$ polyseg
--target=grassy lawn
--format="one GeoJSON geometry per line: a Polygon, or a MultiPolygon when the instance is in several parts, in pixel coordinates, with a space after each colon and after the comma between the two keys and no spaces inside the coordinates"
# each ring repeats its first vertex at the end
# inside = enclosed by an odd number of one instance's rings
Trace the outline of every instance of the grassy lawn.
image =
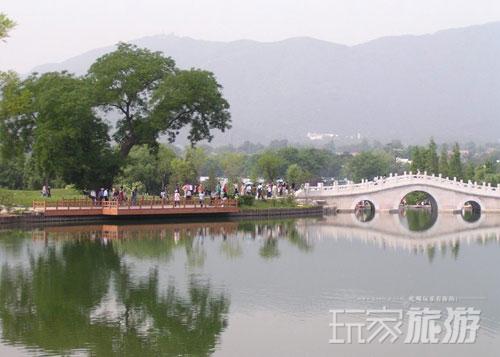
{"type": "Polygon", "coordinates": [[[47,200],[48,201],[52,201],[59,200],[63,198],[67,199],[74,198],[84,198],[81,192],[77,190],[73,189],[52,189],[51,192],[52,198],[45,198],[41,196],[41,191],[35,190],[3,190],[9,193],[12,193],[13,201],[13,206],[18,206],[31,207],[34,200],[39,201],[47,200]]]}

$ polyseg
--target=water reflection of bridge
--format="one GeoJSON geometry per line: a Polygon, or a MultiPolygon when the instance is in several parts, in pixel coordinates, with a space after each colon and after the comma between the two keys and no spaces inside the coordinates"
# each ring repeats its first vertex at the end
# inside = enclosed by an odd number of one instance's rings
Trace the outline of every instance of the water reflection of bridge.
{"type": "Polygon", "coordinates": [[[462,242],[469,243],[484,243],[492,241],[500,242],[500,215],[489,215],[483,214],[479,220],[473,223],[466,222],[461,215],[453,214],[439,214],[435,223],[428,230],[419,232],[410,230],[399,214],[377,214],[371,222],[360,222],[354,214],[340,214],[335,216],[329,216],[315,224],[313,233],[319,237],[351,240],[358,239],[366,243],[375,243],[379,246],[412,251],[418,251],[431,248],[441,249],[447,246],[454,246],[462,242]]]}

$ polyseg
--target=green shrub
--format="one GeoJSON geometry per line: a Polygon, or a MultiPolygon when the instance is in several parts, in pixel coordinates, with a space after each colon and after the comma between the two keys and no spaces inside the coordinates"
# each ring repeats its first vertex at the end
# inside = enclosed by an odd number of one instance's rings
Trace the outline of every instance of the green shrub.
{"type": "Polygon", "coordinates": [[[0,190],[0,206],[3,206],[7,208],[7,210],[10,210],[14,203],[14,197],[13,193],[7,190],[1,189],[0,190]]]}
{"type": "Polygon", "coordinates": [[[255,197],[250,195],[243,195],[238,198],[238,202],[240,206],[253,206],[255,202],[255,197]]]}
{"type": "Polygon", "coordinates": [[[285,201],[287,206],[296,206],[297,204],[295,197],[296,196],[290,195],[286,197],[285,201]]]}

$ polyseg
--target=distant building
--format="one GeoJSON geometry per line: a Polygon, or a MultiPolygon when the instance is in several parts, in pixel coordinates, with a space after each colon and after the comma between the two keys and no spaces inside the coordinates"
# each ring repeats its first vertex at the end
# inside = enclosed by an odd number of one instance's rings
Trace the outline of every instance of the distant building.
{"type": "Polygon", "coordinates": [[[411,165],[412,161],[412,160],[406,158],[402,158],[396,157],[396,163],[401,164],[407,164],[411,165]]]}
{"type": "Polygon", "coordinates": [[[307,137],[311,140],[318,140],[331,139],[339,136],[337,134],[329,133],[309,133],[311,132],[307,133],[307,137]]]}

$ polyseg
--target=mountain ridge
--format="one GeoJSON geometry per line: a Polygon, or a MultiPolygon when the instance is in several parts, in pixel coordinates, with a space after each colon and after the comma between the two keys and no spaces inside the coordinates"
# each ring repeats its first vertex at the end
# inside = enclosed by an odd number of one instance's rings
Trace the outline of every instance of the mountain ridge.
{"type": "MultiPolygon", "coordinates": [[[[180,68],[204,68],[213,72],[224,87],[224,92],[232,107],[233,129],[226,134],[216,136],[216,143],[238,143],[246,140],[265,143],[271,140],[284,138],[294,141],[306,141],[308,132],[331,132],[343,135],[361,134],[366,137],[383,141],[398,139],[411,143],[424,141],[433,135],[437,141],[462,140],[495,141],[500,138],[500,65],[497,60],[500,56],[500,21],[482,25],[437,31],[433,34],[390,36],[351,46],[305,37],[297,37],[271,42],[244,40],[226,42],[200,40],[172,35],[153,35],[130,41],[139,46],[161,51],[173,58],[180,68]]],[[[97,57],[112,50],[114,45],[88,51],[59,63],[42,65],[36,68],[37,72],[65,69],[82,75],[97,57]]]]}

